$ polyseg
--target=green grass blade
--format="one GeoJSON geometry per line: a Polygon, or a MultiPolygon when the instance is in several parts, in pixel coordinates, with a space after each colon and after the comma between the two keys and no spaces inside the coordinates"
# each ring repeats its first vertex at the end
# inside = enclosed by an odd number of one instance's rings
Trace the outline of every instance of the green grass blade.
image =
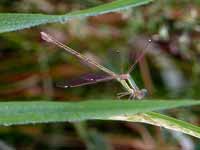
{"type": "Polygon", "coordinates": [[[200,127],[196,126],[193,125],[184,121],[180,120],[164,115],[158,113],[150,112],[146,114],[153,119],[159,121],[157,122],[161,122],[159,126],[163,125],[162,126],[168,129],[170,129],[182,132],[193,136],[196,137],[200,138],[200,127]]]}
{"type": "Polygon", "coordinates": [[[19,30],[32,27],[43,24],[57,22],[61,22],[59,23],[65,22],[71,19],[78,18],[86,17],[89,16],[93,16],[110,12],[112,12],[138,6],[151,2],[153,0],[118,0],[87,9],[73,12],[63,15],[54,15],[38,14],[34,14],[14,13],[0,13],[0,33],[6,32],[19,30]]]}
{"type": "Polygon", "coordinates": [[[123,116],[125,115],[119,116],[108,118],[112,120],[117,120],[133,122],[140,122],[149,124],[161,127],[165,127],[164,128],[173,130],[181,132],[195,137],[200,138],[200,127],[193,125],[184,121],[173,118],[165,115],[153,112],[147,112],[149,113],[145,113],[133,115],[123,116]]]}
{"type": "Polygon", "coordinates": [[[136,101],[131,101],[109,100],[101,100],[97,101],[73,102],[74,103],[66,102],[50,102],[46,101],[32,102],[0,102],[0,125],[13,125],[18,124],[41,123],[54,122],[71,121],[75,121],[88,120],[97,119],[106,120],[112,117],[115,117],[123,115],[132,115],[138,113],[142,113],[159,110],[168,109],[181,106],[188,106],[200,104],[200,101],[192,101],[194,100],[186,101],[161,101],[163,100],[157,101],[150,100],[136,101]]]}

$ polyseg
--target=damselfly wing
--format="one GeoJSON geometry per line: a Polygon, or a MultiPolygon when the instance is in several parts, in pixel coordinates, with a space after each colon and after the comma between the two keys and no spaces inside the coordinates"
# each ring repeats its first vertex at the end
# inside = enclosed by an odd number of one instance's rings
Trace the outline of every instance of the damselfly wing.
{"type": "Polygon", "coordinates": [[[77,87],[87,85],[93,84],[101,82],[104,82],[115,79],[113,76],[109,76],[108,74],[103,74],[91,73],[87,73],[89,74],[85,74],[80,76],[76,79],[68,80],[70,81],[59,82],[55,85],[58,87],[67,88],[73,87],[77,87]]]}

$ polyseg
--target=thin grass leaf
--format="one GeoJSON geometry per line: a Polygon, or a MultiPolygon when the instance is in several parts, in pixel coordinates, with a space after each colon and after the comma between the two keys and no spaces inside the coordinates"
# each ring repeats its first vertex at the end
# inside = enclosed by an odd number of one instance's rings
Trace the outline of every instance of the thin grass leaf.
{"type": "Polygon", "coordinates": [[[73,12],[63,15],[53,15],[39,14],[11,13],[0,13],[0,33],[6,32],[19,30],[32,27],[43,24],[50,23],[58,22],[61,23],[66,22],[71,19],[87,17],[88,16],[93,16],[106,13],[111,12],[117,11],[130,8],[130,7],[134,7],[146,4],[152,1],[153,0],[118,0],[87,9],[73,12]]]}
{"type": "Polygon", "coordinates": [[[200,101],[195,101],[191,100],[185,101],[173,101],[155,100],[157,101],[149,100],[135,101],[105,100],[101,100],[97,101],[73,102],[50,102],[46,101],[30,102],[0,102],[0,125],[6,125],[4,126],[20,124],[41,123],[53,122],[74,121],[79,121],[97,119],[106,120],[110,119],[114,117],[126,115],[133,115],[139,113],[143,113],[160,110],[173,108],[183,106],[188,106],[200,104],[200,101]]]}
{"type": "Polygon", "coordinates": [[[149,113],[144,113],[140,114],[132,115],[125,116],[125,115],[113,117],[109,118],[112,120],[117,120],[133,122],[140,122],[149,124],[157,126],[167,128],[165,129],[170,129],[172,130],[181,132],[195,137],[200,138],[200,127],[193,125],[184,121],[173,118],[165,115],[153,112],[147,112],[149,113]]]}

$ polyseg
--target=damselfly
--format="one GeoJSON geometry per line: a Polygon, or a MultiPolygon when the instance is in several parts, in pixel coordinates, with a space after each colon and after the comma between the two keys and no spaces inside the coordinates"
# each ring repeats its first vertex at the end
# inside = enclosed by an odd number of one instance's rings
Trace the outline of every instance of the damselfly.
{"type": "Polygon", "coordinates": [[[42,39],[50,43],[52,43],[63,49],[72,55],[76,57],[82,61],[86,63],[96,67],[105,73],[107,74],[105,75],[99,75],[89,74],[81,76],[78,80],[73,80],[63,85],[60,86],[66,88],[71,87],[75,87],[80,86],[97,83],[98,82],[102,82],[115,79],[123,86],[126,91],[127,92],[118,93],[118,97],[120,98],[125,96],[129,96],[129,99],[141,99],[146,95],[147,91],[146,89],[142,89],[140,90],[134,81],[130,74],[134,67],[137,63],[141,57],[143,57],[144,53],[141,55],[140,56],[130,68],[126,74],[116,74],[116,73],[101,65],[93,60],[88,58],[69,47],[60,42],[55,38],[44,32],[41,32],[41,35],[42,39]]]}

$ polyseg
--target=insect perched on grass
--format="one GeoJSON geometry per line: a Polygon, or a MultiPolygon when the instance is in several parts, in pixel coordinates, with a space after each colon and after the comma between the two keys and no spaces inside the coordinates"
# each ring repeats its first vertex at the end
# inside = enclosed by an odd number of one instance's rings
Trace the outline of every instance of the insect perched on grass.
{"type": "Polygon", "coordinates": [[[142,89],[140,90],[130,75],[131,72],[139,60],[144,54],[140,56],[130,68],[126,74],[117,74],[114,72],[103,66],[91,59],[90,59],[74,50],[71,48],[63,44],[53,37],[44,32],[41,32],[41,35],[42,39],[46,41],[54,44],[63,49],[72,55],[85,62],[91,65],[96,67],[102,71],[107,74],[106,76],[90,74],[85,75],[81,76],[78,80],[74,80],[70,81],[61,87],[64,87],[62,88],[75,87],[84,85],[93,84],[99,82],[101,82],[115,79],[116,80],[123,86],[126,91],[127,92],[118,93],[118,97],[120,98],[125,96],[129,96],[129,99],[141,99],[147,94],[147,90],[146,89],[142,89]]]}

